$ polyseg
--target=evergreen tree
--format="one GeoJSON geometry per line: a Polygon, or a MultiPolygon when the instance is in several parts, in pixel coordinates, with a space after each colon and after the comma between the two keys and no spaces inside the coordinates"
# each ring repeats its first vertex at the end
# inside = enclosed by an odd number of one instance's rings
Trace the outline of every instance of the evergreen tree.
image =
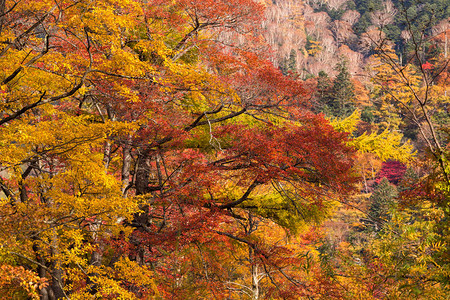
{"type": "Polygon", "coordinates": [[[326,115],[330,115],[331,113],[327,105],[327,103],[329,100],[331,94],[332,80],[331,80],[326,72],[322,70],[322,71],[319,72],[317,79],[317,89],[316,93],[317,105],[317,110],[318,112],[322,112],[326,115]]]}
{"type": "Polygon", "coordinates": [[[372,225],[375,231],[380,231],[385,223],[390,220],[390,210],[395,203],[395,200],[398,195],[397,189],[394,185],[390,184],[387,178],[383,178],[379,185],[375,189],[369,200],[371,203],[367,214],[372,225]]]}
{"type": "Polygon", "coordinates": [[[353,83],[351,81],[351,76],[348,71],[347,62],[344,60],[337,64],[335,69],[339,72],[334,80],[332,86],[328,78],[328,75],[324,72],[319,73],[317,90],[318,88],[318,98],[320,110],[328,116],[344,118],[349,116],[353,112],[355,108],[352,101],[355,95],[353,83]]]}
{"type": "Polygon", "coordinates": [[[411,168],[407,168],[402,178],[399,183],[399,184],[397,188],[399,193],[410,190],[412,190],[419,181],[420,179],[418,174],[411,168]]]}
{"type": "Polygon", "coordinates": [[[297,54],[295,49],[292,49],[288,57],[286,58],[281,59],[279,62],[279,69],[282,71],[283,75],[290,75],[288,74],[297,72],[297,54]]]}
{"type": "Polygon", "coordinates": [[[347,117],[353,112],[355,108],[352,102],[355,95],[353,83],[351,81],[351,76],[349,72],[348,73],[347,61],[344,60],[337,64],[335,69],[339,72],[333,84],[331,96],[332,96],[330,105],[332,110],[333,115],[336,117],[347,117]]]}
{"type": "Polygon", "coordinates": [[[289,71],[296,72],[297,70],[297,54],[295,49],[292,49],[289,56],[288,63],[287,67],[289,71]]]}
{"type": "Polygon", "coordinates": [[[283,59],[280,59],[278,63],[278,67],[282,73],[283,75],[287,75],[288,71],[287,60],[286,58],[281,58],[283,59]]]}

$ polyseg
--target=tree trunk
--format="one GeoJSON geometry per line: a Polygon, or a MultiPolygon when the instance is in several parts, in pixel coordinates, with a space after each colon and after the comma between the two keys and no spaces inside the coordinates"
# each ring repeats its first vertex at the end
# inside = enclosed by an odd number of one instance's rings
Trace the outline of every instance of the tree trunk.
{"type": "Polygon", "coordinates": [[[61,267],[61,260],[54,258],[59,254],[57,233],[55,231],[53,234],[51,250],[50,250],[52,259],[53,257],[51,269],[52,276],[52,280],[49,286],[51,290],[50,299],[67,299],[66,295],[63,289],[63,282],[62,278],[63,274],[63,271],[61,267]]]}
{"type": "MultiPolygon", "coordinates": [[[[122,172],[121,177],[122,175],[122,193],[125,198],[127,195],[130,183],[130,171],[132,158],[131,155],[131,145],[127,144],[123,146],[123,157],[122,172]]],[[[127,142],[129,141],[128,139],[127,142]]]]}
{"type": "Polygon", "coordinates": [[[3,22],[4,18],[4,14],[6,10],[5,5],[6,0],[0,0],[0,35],[2,32],[3,26],[4,20],[3,22]]]}

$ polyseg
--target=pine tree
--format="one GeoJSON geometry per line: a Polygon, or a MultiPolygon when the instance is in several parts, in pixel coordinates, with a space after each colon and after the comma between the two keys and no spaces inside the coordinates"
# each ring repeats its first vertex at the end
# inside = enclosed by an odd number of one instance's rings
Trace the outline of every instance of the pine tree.
{"type": "Polygon", "coordinates": [[[317,110],[318,112],[322,112],[326,115],[330,115],[331,113],[327,105],[327,103],[330,97],[332,84],[332,80],[331,80],[326,72],[322,70],[322,71],[319,72],[317,79],[317,90],[316,94],[317,104],[317,110]]]}
{"type": "Polygon", "coordinates": [[[348,71],[347,62],[344,60],[337,64],[335,70],[340,71],[332,83],[325,72],[321,71],[317,79],[318,99],[320,111],[331,117],[345,118],[352,114],[355,109],[353,103],[353,99],[355,96],[353,83],[351,81],[351,76],[348,71]]]}
{"type": "Polygon", "coordinates": [[[419,182],[420,178],[419,176],[415,170],[411,168],[407,168],[404,174],[397,187],[399,193],[406,191],[412,190],[416,185],[419,182]]]}
{"type": "Polygon", "coordinates": [[[371,203],[367,214],[370,221],[375,231],[380,231],[385,223],[390,220],[390,210],[395,203],[395,200],[398,195],[397,188],[393,185],[389,183],[388,179],[383,178],[373,193],[370,198],[371,203]]]}
{"type": "Polygon", "coordinates": [[[288,61],[288,66],[287,66],[289,71],[291,71],[295,73],[297,70],[297,54],[295,50],[296,49],[291,49],[291,50],[288,61]]]}
{"type": "Polygon", "coordinates": [[[335,79],[333,86],[331,90],[331,96],[329,104],[333,116],[338,117],[347,117],[353,112],[355,108],[352,102],[352,100],[355,96],[353,83],[351,81],[351,76],[348,70],[347,61],[343,60],[337,64],[335,70],[340,71],[335,79]]]}

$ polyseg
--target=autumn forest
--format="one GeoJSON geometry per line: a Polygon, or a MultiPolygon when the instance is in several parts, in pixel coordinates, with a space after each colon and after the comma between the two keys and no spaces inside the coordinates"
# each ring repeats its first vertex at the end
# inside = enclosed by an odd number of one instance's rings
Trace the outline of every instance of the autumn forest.
{"type": "Polygon", "coordinates": [[[0,0],[0,299],[163,299],[293,300],[450,299],[450,6],[446,0],[9,0],[0,0]]]}

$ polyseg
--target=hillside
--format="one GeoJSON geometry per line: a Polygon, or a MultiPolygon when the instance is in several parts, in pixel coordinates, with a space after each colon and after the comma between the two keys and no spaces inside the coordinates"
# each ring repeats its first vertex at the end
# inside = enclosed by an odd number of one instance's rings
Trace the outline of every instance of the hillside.
{"type": "MultiPolygon", "coordinates": [[[[302,79],[317,75],[321,71],[335,75],[334,67],[336,63],[344,58],[349,62],[350,73],[356,75],[362,72],[368,58],[373,52],[373,42],[380,42],[380,39],[388,40],[398,56],[403,57],[411,50],[411,31],[418,36],[423,32],[429,38],[439,35],[449,30],[450,8],[446,0],[426,1],[422,3],[417,1],[347,1],[343,0],[321,1],[303,1],[279,0],[274,2],[267,1],[266,20],[262,26],[267,30],[266,37],[276,52],[274,63],[284,69],[297,72],[302,79]]],[[[406,58],[402,58],[402,63],[406,63],[406,58]]]]}

